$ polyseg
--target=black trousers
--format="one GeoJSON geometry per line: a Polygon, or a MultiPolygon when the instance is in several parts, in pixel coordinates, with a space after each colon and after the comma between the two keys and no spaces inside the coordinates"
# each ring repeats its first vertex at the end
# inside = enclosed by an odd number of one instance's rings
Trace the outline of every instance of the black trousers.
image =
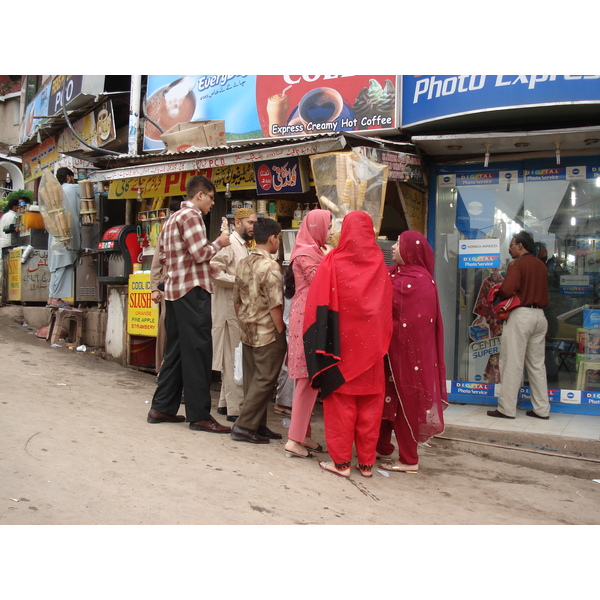
{"type": "Polygon", "coordinates": [[[210,419],[211,400],[210,389],[212,370],[212,341],[211,294],[200,287],[196,287],[176,301],[166,301],[165,329],[166,333],[166,345],[163,364],[160,370],[157,388],[152,399],[152,409],[171,415],[178,414],[182,393],[184,391],[186,418],[187,422],[205,421],[210,419]]]}

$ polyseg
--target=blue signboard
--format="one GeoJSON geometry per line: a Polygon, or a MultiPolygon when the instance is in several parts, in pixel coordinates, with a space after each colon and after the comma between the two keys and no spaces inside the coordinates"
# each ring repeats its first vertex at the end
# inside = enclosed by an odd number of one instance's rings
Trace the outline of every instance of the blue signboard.
{"type": "Polygon", "coordinates": [[[582,103],[600,103],[600,76],[596,75],[426,75],[416,76],[404,75],[402,79],[401,106],[401,127],[407,127],[431,121],[489,110],[547,105],[582,103]]]}

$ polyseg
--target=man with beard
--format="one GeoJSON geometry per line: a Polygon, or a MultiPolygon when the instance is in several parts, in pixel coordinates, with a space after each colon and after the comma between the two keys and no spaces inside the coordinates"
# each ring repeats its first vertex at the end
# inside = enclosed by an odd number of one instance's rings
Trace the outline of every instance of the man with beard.
{"type": "Polygon", "coordinates": [[[248,245],[254,236],[254,225],[257,220],[256,211],[248,208],[240,208],[234,214],[234,231],[230,237],[231,245],[221,249],[211,260],[211,266],[213,270],[214,295],[212,307],[213,370],[222,372],[221,391],[217,410],[219,414],[227,414],[227,420],[233,422],[238,418],[243,400],[243,386],[235,384],[233,377],[234,365],[234,352],[240,341],[239,327],[233,303],[233,289],[237,264],[249,253],[248,245]]]}

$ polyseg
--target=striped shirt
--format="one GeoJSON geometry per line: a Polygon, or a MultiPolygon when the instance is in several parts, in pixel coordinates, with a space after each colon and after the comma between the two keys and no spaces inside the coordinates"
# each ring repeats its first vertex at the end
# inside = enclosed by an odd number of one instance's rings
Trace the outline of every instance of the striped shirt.
{"type": "Polygon", "coordinates": [[[210,293],[213,291],[209,268],[210,260],[222,246],[218,241],[209,242],[201,211],[190,202],[186,200],[181,203],[181,208],[170,216],[163,228],[159,237],[160,247],[156,250],[161,253],[160,261],[164,266],[166,275],[164,287],[165,300],[172,301],[179,299],[198,286],[203,288],[210,293]]]}

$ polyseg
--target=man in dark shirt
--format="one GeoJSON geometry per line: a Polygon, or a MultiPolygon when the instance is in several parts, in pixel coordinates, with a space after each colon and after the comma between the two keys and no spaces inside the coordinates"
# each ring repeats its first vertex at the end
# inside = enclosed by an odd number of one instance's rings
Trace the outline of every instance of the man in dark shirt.
{"type": "Polygon", "coordinates": [[[517,294],[520,301],[520,306],[512,310],[504,325],[501,339],[499,363],[501,383],[501,390],[498,401],[498,409],[487,412],[488,416],[515,419],[518,393],[522,383],[524,365],[526,367],[530,385],[532,409],[525,412],[529,416],[548,420],[550,411],[545,368],[545,338],[548,325],[543,309],[548,303],[547,269],[544,263],[534,256],[535,246],[532,236],[523,230],[512,238],[509,248],[509,253],[514,260],[509,264],[506,275],[498,295],[499,299],[505,299],[517,294]]]}

